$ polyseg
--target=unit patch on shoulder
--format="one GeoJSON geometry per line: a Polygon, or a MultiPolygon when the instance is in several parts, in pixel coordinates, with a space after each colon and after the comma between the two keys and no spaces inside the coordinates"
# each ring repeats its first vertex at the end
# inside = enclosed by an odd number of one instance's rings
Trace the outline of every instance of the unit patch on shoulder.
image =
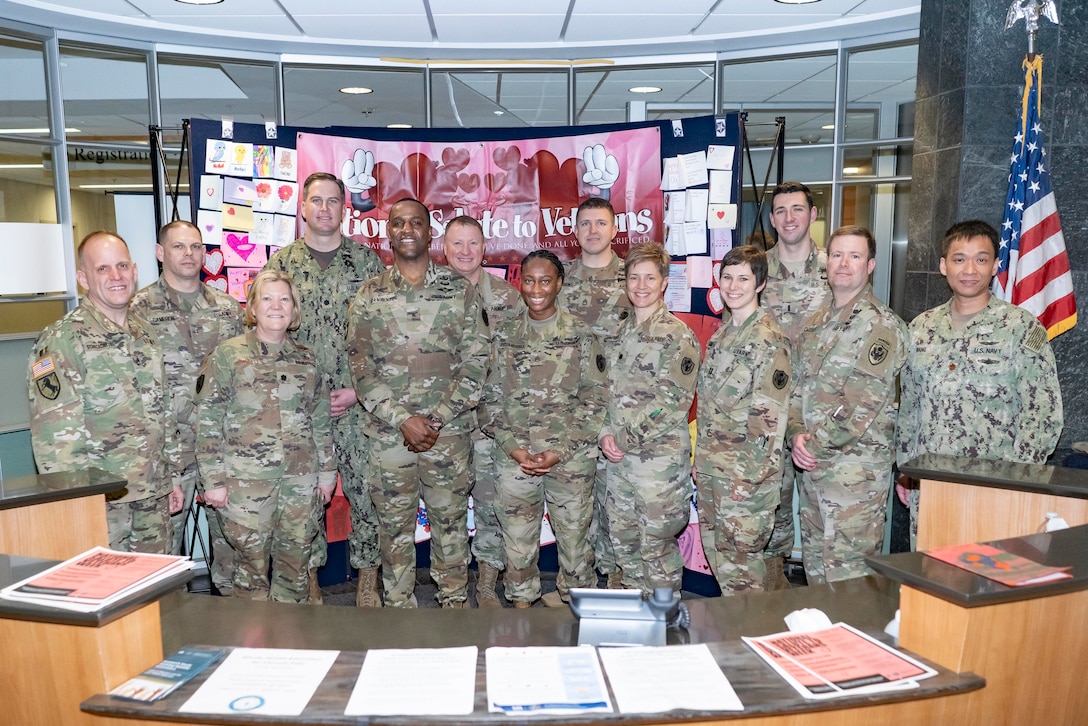
{"type": "Polygon", "coordinates": [[[890,347],[890,343],[886,340],[882,338],[877,338],[870,347],[868,353],[868,359],[871,365],[877,366],[884,362],[889,355],[890,347]]]}
{"type": "Polygon", "coordinates": [[[37,390],[42,397],[50,401],[55,400],[59,397],[61,391],[60,382],[56,372],[52,356],[45,356],[33,364],[31,374],[37,390]]]}
{"type": "Polygon", "coordinates": [[[780,369],[776,369],[772,375],[772,383],[776,389],[781,390],[787,386],[789,382],[789,374],[784,370],[780,369]]]}
{"type": "Polygon", "coordinates": [[[1041,325],[1033,325],[1022,343],[1023,347],[1037,354],[1041,352],[1044,344],[1048,339],[1046,331],[1041,325]]]}
{"type": "Polygon", "coordinates": [[[598,354],[596,357],[596,362],[599,372],[604,372],[606,368],[606,362],[604,354],[598,354]]]}
{"type": "Polygon", "coordinates": [[[681,364],[681,371],[685,376],[689,375],[693,372],[695,368],[695,364],[692,358],[685,356],[681,364]]]}

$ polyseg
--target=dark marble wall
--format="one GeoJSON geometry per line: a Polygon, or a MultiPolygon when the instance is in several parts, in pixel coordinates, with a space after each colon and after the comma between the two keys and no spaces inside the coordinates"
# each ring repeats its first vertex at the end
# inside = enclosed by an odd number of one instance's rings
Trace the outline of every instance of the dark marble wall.
{"type": "MultiPolygon", "coordinates": [[[[1003,27],[1012,0],[921,0],[915,142],[904,314],[907,319],[948,299],[950,292],[937,267],[942,233],[954,222],[978,217],[1000,227],[1007,188],[1009,159],[1022,97],[1027,34],[1022,20],[1006,32],[1003,27]]],[[[1088,441],[1088,290],[1088,78],[1088,1],[1058,0],[1060,27],[1042,18],[1035,48],[1043,57],[1042,116],[1053,184],[1071,264],[1081,323],[1052,342],[1058,365],[1065,411],[1065,427],[1059,446],[1059,458],[1076,441],[1088,441]]]]}

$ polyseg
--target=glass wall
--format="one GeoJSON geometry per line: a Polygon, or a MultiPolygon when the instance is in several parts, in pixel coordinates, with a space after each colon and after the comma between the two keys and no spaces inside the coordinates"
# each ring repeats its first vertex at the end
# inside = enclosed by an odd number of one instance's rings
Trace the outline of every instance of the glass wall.
{"type": "Polygon", "coordinates": [[[283,72],[285,123],[289,125],[314,127],[337,126],[385,127],[390,126],[421,128],[426,126],[425,89],[425,75],[422,69],[390,70],[308,66],[284,66],[283,72]]]}
{"type": "Polygon", "coordinates": [[[574,123],[578,125],[613,123],[641,120],[659,120],[712,114],[714,106],[714,63],[698,63],[697,64],[577,69],[575,75],[574,123]]]}
{"type": "Polygon", "coordinates": [[[431,74],[432,125],[436,127],[526,127],[567,125],[569,104],[567,71],[511,70],[473,71],[435,70],[431,74]]]}

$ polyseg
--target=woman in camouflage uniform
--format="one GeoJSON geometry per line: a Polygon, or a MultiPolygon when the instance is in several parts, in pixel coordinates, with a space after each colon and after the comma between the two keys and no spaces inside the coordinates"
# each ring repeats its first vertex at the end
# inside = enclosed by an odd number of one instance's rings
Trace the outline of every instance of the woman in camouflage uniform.
{"type": "Polygon", "coordinates": [[[309,350],[294,343],[288,332],[299,327],[299,299],[288,274],[268,269],[256,277],[247,295],[246,323],[253,330],[220,344],[206,361],[197,379],[198,430],[197,455],[206,504],[221,509],[224,535],[237,552],[233,595],[251,599],[305,602],[308,594],[310,553],[321,509],[331,498],[337,475],[331,433],[330,394],[309,350]]]}

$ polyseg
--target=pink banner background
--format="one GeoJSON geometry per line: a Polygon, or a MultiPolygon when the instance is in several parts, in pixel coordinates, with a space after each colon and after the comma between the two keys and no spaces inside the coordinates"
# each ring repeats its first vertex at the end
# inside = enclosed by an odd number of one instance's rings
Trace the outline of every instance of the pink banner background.
{"type": "Polygon", "coordinates": [[[599,144],[618,163],[618,176],[608,193],[615,209],[619,231],[613,247],[623,257],[629,244],[646,241],[663,241],[660,142],[657,127],[602,133],[510,141],[447,142],[394,142],[299,133],[297,139],[299,185],[314,171],[325,171],[341,177],[344,162],[353,159],[358,149],[373,153],[375,185],[361,194],[349,195],[344,234],[377,250],[386,264],[392,263],[384,222],[393,203],[404,197],[418,198],[431,209],[435,256],[441,262],[441,234],[447,220],[465,213],[481,221],[488,241],[487,264],[512,265],[535,248],[551,249],[563,260],[575,259],[579,251],[575,238],[573,215],[579,203],[590,196],[601,195],[601,190],[584,182],[584,151],[599,144]]]}

